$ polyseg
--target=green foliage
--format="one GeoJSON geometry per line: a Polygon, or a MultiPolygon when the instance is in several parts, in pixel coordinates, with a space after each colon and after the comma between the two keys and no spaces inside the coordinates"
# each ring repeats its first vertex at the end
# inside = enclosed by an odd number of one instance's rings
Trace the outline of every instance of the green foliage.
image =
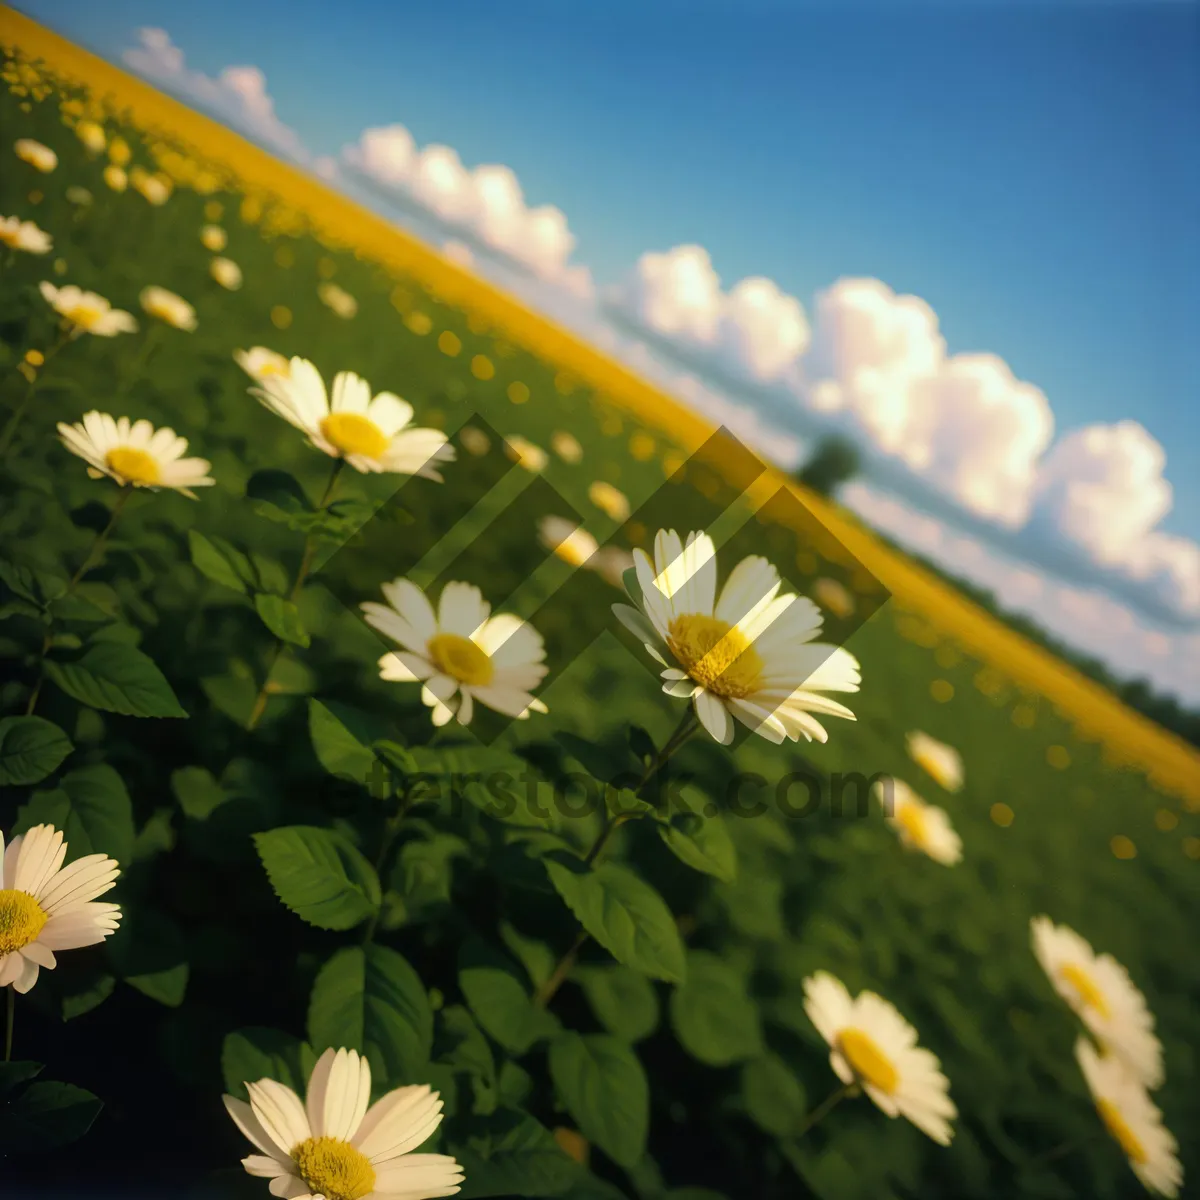
{"type": "Polygon", "coordinates": [[[685,973],[684,950],[672,915],[659,894],[628,868],[607,861],[590,870],[568,861],[549,859],[546,866],[552,883],[585,930],[620,962],[654,978],[675,982],[681,980],[685,973]]]}
{"type": "Polygon", "coordinates": [[[18,786],[40,782],[58,768],[73,749],[72,743],[64,731],[49,721],[37,716],[14,716],[0,719],[0,784],[18,786]]]}
{"type": "MultiPolygon", "coordinates": [[[[162,209],[108,191],[49,97],[25,112],[0,91],[3,126],[56,147],[59,170],[35,179],[12,157],[0,172],[0,212],[32,217],[56,237],[53,258],[18,257],[0,275],[0,409],[22,396],[21,354],[53,345],[57,328],[36,287],[61,253],[72,281],[133,312],[146,283],[171,287],[197,306],[197,330],[171,332],[139,367],[143,335],[72,340],[46,368],[0,483],[0,819],[5,838],[44,820],[64,831],[69,862],[93,852],[118,858],[121,928],[101,946],[63,952],[16,1007],[16,1054],[53,1054],[51,1073],[96,1088],[109,1107],[86,1141],[57,1151],[91,1122],[99,1102],[19,1062],[0,1068],[0,1145],[15,1143],[0,1192],[138,1188],[135,1172],[161,1146],[181,1195],[220,1191],[249,1148],[223,1119],[218,1093],[270,1076],[303,1093],[316,1056],[330,1046],[362,1049],[372,1068],[372,1094],[423,1083],[441,1092],[446,1118],[422,1151],[455,1154],[467,1173],[462,1195],[655,1200],[1048,1196],[1115,1200],[1139,1186],[1099,1123],[1070,1051],[1079,1025],[1056,999],[1028,949],[1028,917],[1045,910],[1121,960],[1146,994],[1166,1046],[1168,1081],[1156,1094],[1192,1178],[1200,1168],[1188,1129],[1200,1124],[1194,941],[1196,811],[1143,773],[1117,766],[1065,715],[999,673],[894,603],[873,615],[884,594],[816,529],[755,522],[740,501],[730,510],[721,576],[743,555],[763,555],[803,592],[822,574],[843,581],[864,620],[828,624],[863,664],[854,722],[828,721],[829,742],[776,746],[744,733],[727,749],[698,734],[640,791],[683,707],[660,693],[651,663],[612,645],[614,585],[546,558],[535,533],[542,516],[569,516],[607,538],[589,486],[614,482],[647,517],[613,535],[625,552],[663,527],[712,529],[726,501],[687,481],[661,487],[682,447],[600,386],[585,384],[485,299],[428,285],[405,255],[388,266],[317,228],[284,233],[240,220],[237,191],[202,198],[182,186],[162,209]],[[529,611],[546,644],[549,712],[506,726],[478,704],[472,726],[433,730],[418,687],[379,679],[383,643],[360,619],[382,582],[408,572],[475,582],[496,611],[529,611]],[[412,402],[417,425],[445,428],[460,445],[442,484],[342,469],[328,493],[333,461],[251,398],[232,349],[256,344],[310,357],[327,379],[347,368],[412,402]],[[844,1102],[798,1142],[791,1135],[837,1082],[803,1005],[803,979],[821,968],[894,1001],[942,1063],[961,1116],[946,1150],[861,1099],[844,1102]],[[110,395],[129,416],[176,428],[217,479],[194,500],[93,480],[53,434],[110,395]],[[891,772],[945,807],[964,842],[964,862],[951,870],[904,849],[876,810],[832,812],[836,779],[891,772]],[[567,431],[585,448],[579,465],[554,457],[514,504],[496,434],[519,433],[545,448],[567,431]],[[947,796],[906,755],[904,733],[919,727],[957,746],[967,766],[964,790],[947,796]],[[246,286],[218,291],[195,235],[216,202],[246,286]],[[788,812],[786,780],[805,770],[821,777],[819,811],[788,812]],[[315,291],[329,277],[358,298],[355,320],[332,317],[315,291]],[[460,540],[463,502],[486,491],[487,518],[460,540]],[[455,433],[466,422],[488,431],[493,451],[478,458],[455,433]],[[590,1168],[563,1152],[568,1125],[590,1145],[590,1168]],[[95,195],[81,216],[62,195],[76,181],[95,195]],[[127,503],[101,552],[91,553],[119,495],[127,503]],[[1133,861],[1113,857],[1114,834],[1137,844],[1133,861]],[[1049,765],[1050,747],[1068,749],[1069,768],[1049,765]],[[548,599],[549,569],[569,581],[548,599]],[[1078,1152],[1036,1162],[1068,1142],[1078,1152]],[[518,382],[534,402],[509,401],[518,382]]],[[[123,128],[139,162],[153,163],[137,131],[123,128]]]]}
{"type": "Polygon", "coordinates": [[[318,1055],[327,1047],[356,1049],[367,1056],[377,1088],[395,1087],[420,1076],[431,1055],[433,1036],[433,1015],[428,996],[416,972],[401,955],[385,946],[345,947],[330,957],[318,974],[312,990],[307,1019],[308,1041],[318,1055]]]}
{"type": "Polygon", "coordinates": [[[729,964],[708,951],[690,951],[687,957],[687,978],[671,995],[670,1009],[672,1025],[682,1046],[697,1060],[710,1066],[728,1066],[761,1053],[763,1047],[760,1023],[755,1004],[747,992],[743,981],[729,964]]]}
{"type": "Polygon", "coordinates": [[[125,868],[132,862],[135,833],[131,800],[123,782],[115,770],[105,763],[76,769],[64,775],[55,790],[35,793],[19,812],[13,829],[13,833],[21,833],[38,824],[49,824],[63,832],[72,859],[95,853],[108,854],[125,868]]]}
{"type": "Polygon", "coordinates": [[[282,902],[306,922],[324,929],[343,930],[352,928],[377,914],[381,900],[379,880],[372,866],[348,840],[334,831],[307,826],[292,826],[273,829],[255,835],[254,842],[273,889],[282,902]]]}
{"type": "Polygon", "coordinates": [[[648,1132],[650,1097],[649,1082],[635,1053],[626,1044],[607,1034],[583,1035],[566,1032],[552,1040],[549,1051],[549,1067],[554,1086],[582,1133],[622,1166],[633,1167],[643,1157],[648,1132]]]}
{"type": "Polygon", "coordinates": [[[83,704],[105,711],[137,717],[184,717],[188,715],[180,705],[167,681],[152,659],[134,647],[106,642],[94,642],[79,658],[70,661],[47,659],[45,666],[47,676],[68,695],[83,704]]]}

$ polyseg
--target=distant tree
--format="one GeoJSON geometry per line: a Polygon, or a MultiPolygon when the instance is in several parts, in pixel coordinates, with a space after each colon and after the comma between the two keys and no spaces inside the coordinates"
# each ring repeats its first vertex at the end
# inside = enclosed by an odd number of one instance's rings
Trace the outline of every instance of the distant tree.
{"type": "Polygon", "coordinates": [[[821,441],[813,454],[800,470],[798,476],[799,481],[821,495],[830,496],[858,472],[860,461],[858,450],[852,442],[840,436],[830,436],[821,441]]]}

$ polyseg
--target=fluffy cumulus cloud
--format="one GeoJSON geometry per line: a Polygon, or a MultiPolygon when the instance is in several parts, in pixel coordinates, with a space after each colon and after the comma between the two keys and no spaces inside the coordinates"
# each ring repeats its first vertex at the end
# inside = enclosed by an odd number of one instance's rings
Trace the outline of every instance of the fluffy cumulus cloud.
{"type": "Polygon", "coordinates": [[[629,318],[684,353],[697,355],[701,361],[719,359],[724,369],[758,384],[777,381],[792,369],[810,341],[809,325],[800,302],[765,277],[746,277],[725,293],[707,251],[699,245],[679,245],[665,252],[644,253],[629,278],[612,293],[612,302],[629,318]]]}
{"type": "Polygon", "coordinates": [[[864,520],[955,575],[966,575],[993,592],[1002,608],[1029,615],[1051,634],[1098,658],[1125,677],[1147,676],[1155,686],[1192,703],[1200,701],[1200,633],[1162,628],[1101,587],[1071,584],[958,532],[938,520],[860,481],[846,487],[842,497],[864,520]]]}
{"type": "Polygon", "coordinates": [[[1073,431],[1059,440],[1042,464],[1037,483],[1034,528],[1083,552],[1095,563],[1148,586],[1160,602],[1181,615],[1200,617],[1200,547],[1193,541],[1157,530],[1156,526],[1172,507],[1172,489],[1164,474],[1167,459],[1164,449],[1137,421],[1124,421],[1109,425],[1094,425],[1073,431]]]}
{"type": "Polygon", "coordinates": [[[1038,461],[1054,434],[1050,404],[1038,388],[1017,379],[1003,360],[992,354],[949,354],[933,309],[919,297],[897,294],[877,279],[843,278],[817,297],[814,343],[804,362],[803,396],[814,411],[843,419],[875,450],[902,461],[910,470],[976,516],[1012,529],[1021,526],[1029,514],[1038,461]]]}
{"type": "Polygon", "coordinates": [[[279,119],[262,71],[254,66],[228,66],[215,77],[187,67],[183,52],[174,44],[166,31],[158,28],[143,28],[138,31],[138,45],[125,51],[125,64],[139,74],[203,108],[269,148],[297,161],[307,161],[308,155],[298,134],[279,119]]]}
{"type": "Polygon", "coordinates": [[[539,278],[557,283],[580,296],[591,295],[591,278],[586,268],[569,262],[577,242],[562,211],[552,205],[528,206],[516,175],[508,166],[487,164],[468,169],[453,148],[433,143],[420,149],[409,132],[402,124],[368,129],[341,154],[345,162],[373,183],[414,203],[444,225],[470,236],[490,250],[520,265],[539,278]]]}

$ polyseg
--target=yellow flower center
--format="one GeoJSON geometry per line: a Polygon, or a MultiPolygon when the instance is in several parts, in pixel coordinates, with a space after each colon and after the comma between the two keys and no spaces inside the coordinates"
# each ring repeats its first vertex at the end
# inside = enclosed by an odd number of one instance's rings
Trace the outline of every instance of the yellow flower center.
{"type": "Polygon", "coordinates": [[[434,635],[427,647],[431,659],[440,671],[467,685],[486,686],[491,683],[494,675],[494,666],[488,654],[472,641],[459,635],[448,633],[434,635]]]}
{"type": "Polygon", "coordinates": [[[33,896],[23,891],[11,889],[0,890],[0,958],[13,953],[34,942],[48,920],[48,916],[33,896]]]}
{"type": "Polygon", "coordinates": [[[74,324],[86,330],[92,329],[100,320],[104,316],[105,310],[98,306],[84,303],[74,306],[66,311],[64,315],[74,324]]]}
{"type": "Polygon", "coordinates": [[[334,412],[321,421],[320,429],[325,438],[345,455],[360,455],[371,458],[380,458],[386,450],[390,441],[372,420],[360,414],[349,412],[334,412]]]}
{"type": "Polygon", "coordinates": [[[307,1139],[293,1148],[291,1155],[301,1176],[312,1192],[323,1196],[328,1200],[359,1200],[375,1189],[376,1173],[369,1159],[351,1144],[333,1137],[322,1136],[307,1139]]]}
{"type": "Polygon", "coordinates": [[[1106,998],[1089,974],[1077,964],[1069,963],[1062,966],[1059,971],[1060,976],[1074,988],[1083,1004],[1094,1009],[1103,1019],[1108,1019],[1111,1014],[1106,998]]]}
{"type": "Polygon", "coordinates": [[[19,225],[11,228],[0,225],[0,242],[9,247],[17,247],[20,236],[20,232],[19,225]]]}
{"type": "Polygon", "coordinates": [[[691,678],[709,692],[724,697],[743,698],[756,690],[763,667],[762,660],[742,632],[717,618],[700,614],[685,614],[674,618],[668,629],[668,646],[691,678]]]}
{"type": "Polygon", "coordinates": [[[927,839],[928,827],[925,813],[920,805],[910,802],[899,806],[895,813],[895,819],[914,842],[919,846],[924,846],[927,839]]]}
{"type": "Polygon", "coordinates": [[[1140,1165],[1146,1163],[1148,1156],[1145,1148],[1130,1128],[1118,1108],[1106,1099],[1098,1099],[1096,1104],[1099,1115],[1110,1133],[1120,1146],[1130,1161],[1140,1165]]]}
{"type": "Polygon", "coordinates": [[[124,480],[137,485],[156,485],[160,480],[160,471],[156,459],[145,451],[129,447],[117,447],[107,453],[105,460],[107,466],[115,474],[124,480]]]}
{"type": "Polygon", "coordinates": [[[899,1082],[899,1074],[892,1062],[880,1049],[873,1039],[861,1030],[852,1027],[844,1030],[839,1034],[837,1041],[838,1048],[859,1080],[889,1095],[895,1092],[899,1082]]]}

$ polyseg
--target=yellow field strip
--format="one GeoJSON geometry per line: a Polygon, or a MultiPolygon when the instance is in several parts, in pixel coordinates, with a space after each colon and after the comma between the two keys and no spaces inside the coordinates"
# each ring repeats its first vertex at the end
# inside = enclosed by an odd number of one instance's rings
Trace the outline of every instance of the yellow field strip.
{"type": "MultiPolygon", "coordinates": [[[[249,191],[266,191],[306,214],[316,228],[387,267],[411,275],[445,302],[482,317],[511,341],[562,367],[621,407],[676,439],[686,450],[700,445],[714,430],[706,420],[561,327],[524,307],[518,300],[457,266],[397,227],[300,170],[277,159],[227,129],[7,7],[0,5],[0,40],[46,62],[62,75],[77,80],[123,111],[143,130],[159,129],[189,143],[197,154],[232,167],[249,191]]],[[[812,510],[841,544],[871,571],[901,605],[918,613],[971,654],[990,664],[1020,687],[1039,693],[1074,721],[1082,735],[1103,742],[1118,760],[1141,767],[1157,787],[1200,802],[1200,752],[1121,703],[1113,694],[1007,626],[927,570],[885,546],[845,512],[795,484],[780,473],[771,472],[767,492],[786,486],[812,510]]]]}

